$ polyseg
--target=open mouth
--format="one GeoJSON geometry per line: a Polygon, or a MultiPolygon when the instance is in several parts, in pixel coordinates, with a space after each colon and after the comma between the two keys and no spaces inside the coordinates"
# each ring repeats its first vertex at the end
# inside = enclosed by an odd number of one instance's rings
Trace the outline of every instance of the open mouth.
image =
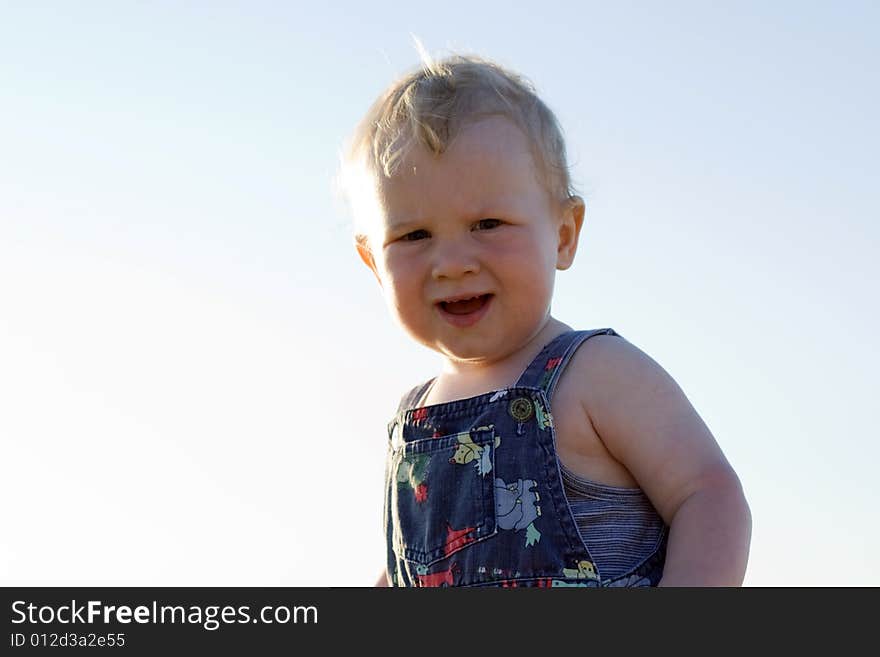
{"type": "Polygon", "coordinates": [[[492,295],[490,294],[485,294],[465,299],[461,299],[453,301],[441,301],[438,305],[446,312],[455,315],[467,315],[477,311],[484,307],[492,295]]]}
{"type": "Polygon", "coordinates": [[[443,318],[455,327],[462,328],[471,326],[479,322],[486,313],[494,296],[493,294],[484,294],[466,298],[460,298],[448,301],[441,301],[436,304],[443,318]]]}

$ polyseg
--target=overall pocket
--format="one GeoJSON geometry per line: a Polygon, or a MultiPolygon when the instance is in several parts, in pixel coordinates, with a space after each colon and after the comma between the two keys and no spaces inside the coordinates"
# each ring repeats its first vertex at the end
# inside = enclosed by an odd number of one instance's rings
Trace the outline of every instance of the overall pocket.
{"type": "Polygon", "coordinates": [[[472,544],[496,533],[494,490],[494,474],[496,438],[493,426],[477,428],[461,433],[409,442],[393,450],[390,456],[388,490],[390,501],[392,547],[399,557],[426,567],[472,544]]]}

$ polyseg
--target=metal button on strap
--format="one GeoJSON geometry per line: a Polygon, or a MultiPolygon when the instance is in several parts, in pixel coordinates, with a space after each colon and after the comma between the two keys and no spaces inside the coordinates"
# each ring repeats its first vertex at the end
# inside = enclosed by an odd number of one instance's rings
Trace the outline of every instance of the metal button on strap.
{"type": "Polygon", "coordinates": [[[528,421],[534,415],[534,408],[531,400],[526,397],[520,397],[510,402],[509,409],[510,415],[518,422],[522,423],[528,421]]]}

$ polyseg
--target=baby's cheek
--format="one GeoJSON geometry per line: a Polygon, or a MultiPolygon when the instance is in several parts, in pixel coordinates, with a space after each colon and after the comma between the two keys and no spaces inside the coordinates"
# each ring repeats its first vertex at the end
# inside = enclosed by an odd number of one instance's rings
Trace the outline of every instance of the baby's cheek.
{"type": "Polygon", "coordinates": [[[385,255],[383,264],[387,279],[392,282],[397,287],[401,287],[412,281],[416,268],[416,264],[413,259],[397,252],[398,250],[393,247],[387,249],[385,255]]]}
{"type": "Polygon", "coordinates": [[[516,299],[518,310],[524,317],[535,315],[542,316],[550,304],[553,292],[553,277],[532,271],[532,275],[523,276],[516,287],[518,292],[516,299]]]}
{"type": "Polygon", "coordinates": [[[390,289],[387,295],[390,307],[404,320],[412,320],[412,316],[419,306],[419,296],[411,287],[401,284],[390,289]]]}
{"type": "Polygon", "coordinates": [[[389,284],[388,291],[396,297],[403,298],[413,295],[416,291],[417,287],[414,280],[414,276],[405,270],[399,268],[389,272],[387,279],[389,284]]]}

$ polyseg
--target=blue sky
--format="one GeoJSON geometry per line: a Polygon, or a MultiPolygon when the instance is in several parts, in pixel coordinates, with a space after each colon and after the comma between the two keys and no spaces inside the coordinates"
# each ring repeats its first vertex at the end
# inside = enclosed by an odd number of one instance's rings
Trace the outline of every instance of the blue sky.
{"type": "Polygon", "coordinates": [[[495,59],[529,77],[564,125],[575,182],[587,200],[587,217],[576,264],[558,276],[554,315],[577,328],[613,327],[671,372],[707,423],[742,479],[755,520],[747,585],[878,585],[878,434],[872,410],[877,392],[878,168],[877,7],[871,3],[541,3],[540,10],[501,3],[446,3],[439,12],[404,12],[390,2],[299,7],[290,2],[3,3],[0,24],[0,491],[5,499],[0,542],[0,583],[8,585],[369,585],[384,565],[381,518],[384,429],[402,391],[434,374],[440,360],[412,343],[388,318],[376,283],[354,254],[346,208],[331,185],[343,141],[380,90],[419,62],[411,33],[436,55],[467,51],[495,59]]]}

